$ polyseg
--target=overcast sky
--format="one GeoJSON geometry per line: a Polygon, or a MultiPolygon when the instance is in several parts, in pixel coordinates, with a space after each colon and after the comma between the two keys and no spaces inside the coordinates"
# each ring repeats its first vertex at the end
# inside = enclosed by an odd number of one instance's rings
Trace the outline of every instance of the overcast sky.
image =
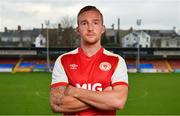
{"type": "Polygon", "coordinates": [[[9,29],[13,29],[17,28],[17,25],[21,25],[22,29],[27,29],[40,28],[42,23],[45,23],[45,20],[50,19],[50,24],[54,24],[58,22],[63,17],[67,16],[71,17],[75,17],[81,8],[86,5],[95,5],[101,11],[104,16],[104,22],[105,26],[109,28],[114,23],[117,29],[117,18],[120,18],[120,29],[128,29],[131,27],[137,29],[136,20],[141,18],[142,22],[140,26],[141,29],[173,29],[174,25],[178,31],[180,28],[180,0],[0,0],[0,31],[3,31],[5,26],[9,29]]]}

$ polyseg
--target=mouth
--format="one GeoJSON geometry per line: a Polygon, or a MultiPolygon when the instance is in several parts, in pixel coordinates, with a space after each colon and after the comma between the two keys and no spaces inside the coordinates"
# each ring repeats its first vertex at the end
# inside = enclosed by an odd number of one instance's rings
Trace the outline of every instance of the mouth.
{"type": "Polygon", "coordinates": [[[87,33],[89,34],[85,34],[90,37],[95,36],[95,34],[91,33],[87,33]]]}

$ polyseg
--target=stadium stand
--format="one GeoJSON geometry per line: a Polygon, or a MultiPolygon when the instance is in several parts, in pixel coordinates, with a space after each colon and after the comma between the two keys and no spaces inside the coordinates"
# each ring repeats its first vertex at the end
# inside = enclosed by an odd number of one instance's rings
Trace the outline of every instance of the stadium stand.
{"type": "MultiPolygon", "coordinates": [[[[14,68],[15,72],[46,72],[48,68],[46,62],[46,60],[44,59],[25,59],[21,61],[20,62],[17,66],[15,70],[14,68]]],[[[54,65],[53,64],[54,60],[53,60],[51,61],[50,62],[50,66],[52,71],[54,65]]]]}
{"type": "Polygon", "coordinates": [[[40,72],[43,71],[41,72],[46,71],[47,67],[46,68],[46,64],[35,64],[34,69],[33,67],[33,72],[40,72]]]}
{"type": "Polygon", "coordinates": [[[144,63],[148,64],[152,64],[152,69],[154,70],[148,70],[151,72],[170,72],[170,69],[169,71],[168,67],[166,63],[166,60],[142,60],[141,63],[146,64],[144,63]]]}
{"type": "Polygon", "coordinates": [[[135,72],[133,73],[137,72],[136,65],[136,64],[135,60],[131,59],[130,59],[126,60],[126,61],[128,72],[135,72]]]}
{"type": "MultiPolygon", "coordinates": [[[[169,72],[172,72],[172,69],[173,68],[169,67],[169,63],[165,60],[141,60],[140,63],[140,67],[139,65],[140,71],[141,72],[155,72],[153,73],[158,72],[167,72],[165,73],[169,72]]],[[[136,60],[130,59],[132,60],[127,59],[129,60],[126,60],[127,64],[128,72],[137,72],[136,60]]]]}
{"type": "MultiPolygon", "coordinates": [[[[28,58],[20,59],[22,58],[13,59],[1,58],[0,61],[0,72],[14,72],[12,73],[21,72],[46,72],[48,68],[47,69],[46,59],[36,59],[38,58],[34,59],[28,58]]],[[[55,60],[51,60],[50,62],[50,66],[51,70],[53,69],[55,60]]]]}
{"type": "Polygon", "coordinates": [[[168,61],[170,65],[174,71],[175,72],[180,72],[180,60],[170,60],[168,61]]]}
{"type": "Polygon", "coordinates": [[[34,63],[29,61],[21,61],[14,70],[16,72],[32,72],[33,66],[34,68],[34,63]]]}
{"type": "Polygon", "coordinates": [[[12,72],[14,67],[15,67],[16,63],[17,63],[18,59],[11,59],[5,58],[1,58],[0,61],[0,72],[12,72]]]}
{"type": "MultiPolygon", "coordinates": [[[[15,59],[14,60],[10,59],[0,59],[0,72],[46,72],[47,70],[47,68],[46,59],[25,59],[21,60],[15,59]]],[[[166,72],[164,73],[173,72],[180,72],[180,60],[141,60],[140,63],[140,72],[166,72]]],[[[128,71],[129,72],[137,72],[136,60],[132,59],[128,59],[126,60],[128,71]]],[[[53,69],[54,65],[55,59],[54,59],[50,61],[50,66],[51,70],[53,69]]]]}
{"type": "Polygon", "coordinates": [[[42,71],[47,71],[47,69],[46,60],[42,59],[37,59],[34,66],[33,71],[34,72],[42,72],[40,71],[44,72],[42,71]]]}
{"type": "MultiPolygon", "coordinates": [[[[46,58],[46,49],[40,48],[0,48],[0,72],[42,72],[50,71],[48,69],[46,58]]],[[[142,49],[142,51],[143,55],[141,55],[139,68],[140,68],[139,72],[152,72],[150,73],[161,72],[165,73],[174,72],[180,72],[180,60],[178,55],[180,50],[176,49],[142,49]],[[163,52],[168,51],[167,53],[170,53],[173,51],[174,54],[168,57],[167,58],[168,54],[165,56],[158,54],[152,54],[158,51],[160,54],[163,50],[163,52]],[[177,53],[177,57],[173,55],[177,53]]],[[[128,72],[132,72],[136,73],[137,72],[136,59],[137,55],[136,53],[137,49],[131,49],[125,48],[127,49],[111,48],[113,49],[109,49],[109,50],[121,55],[121,56],[125,58],[128,70],[128,72]]],[[[71,50],[73,49],[59,48],[57,49],[53,48],[55,49],[50,49],[50,67],[52,71],[54,64],[54,63],[58,56],[71,50]]]]}

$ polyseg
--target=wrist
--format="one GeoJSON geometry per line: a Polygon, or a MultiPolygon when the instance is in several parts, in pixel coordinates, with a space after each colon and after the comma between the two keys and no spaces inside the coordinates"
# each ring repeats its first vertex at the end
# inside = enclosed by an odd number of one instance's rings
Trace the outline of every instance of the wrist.
{"type": "Polygon", "coordinates": [[[80,88],[78,88],[74,87],[74,94],[72,94],[73,97],[78,98],[79,94],[79,92],[80,88]]]}
{"type": "Polygon", "coordinates": [[[66,90],[66,95],[73,97],[78,97],[78,92],[79,94],[78,90],[80,89],[72,86],[68,86],[68,88],[66,90]]]}

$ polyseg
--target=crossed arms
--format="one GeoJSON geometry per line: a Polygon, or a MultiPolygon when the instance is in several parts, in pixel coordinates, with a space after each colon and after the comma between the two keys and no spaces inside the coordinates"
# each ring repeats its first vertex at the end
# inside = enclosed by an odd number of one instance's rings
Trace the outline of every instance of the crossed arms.
{"type": "Polygon", "coordinates": [[[64,112],[62,113],[69,112],[77,112],[85,110],[89,108],[94,107],[98,109],[105,110],[112,110],[123,109],[127,99],[128,93],[128,86],[126,85],[117,85],[112,88],[113,87],[108,87],[106,88],[102,91],[91,91],[79,88],[74,87],[70,85],[68,86],[63,86],[55,87],[51,88],[50,93],[50,102],[51,108],[53,112],[64,112]]]}

